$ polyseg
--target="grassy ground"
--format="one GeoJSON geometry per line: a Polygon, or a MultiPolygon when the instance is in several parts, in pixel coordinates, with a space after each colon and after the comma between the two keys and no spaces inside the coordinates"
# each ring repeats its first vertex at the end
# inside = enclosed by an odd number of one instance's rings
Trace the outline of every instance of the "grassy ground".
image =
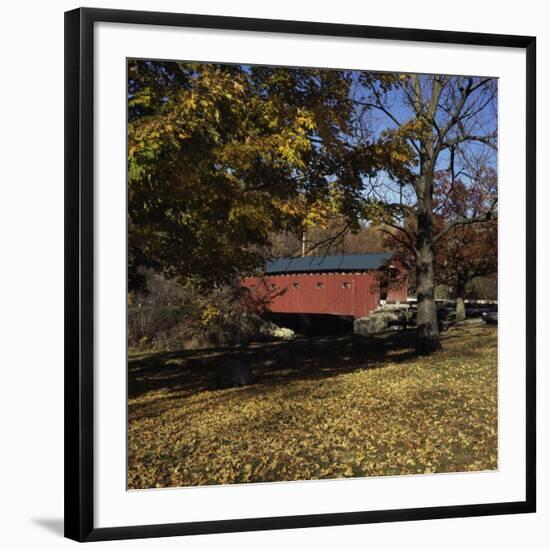
{"type": "Polygon", "coordinates": [[[129,447],[128,486],[132,489],[214,484],[486,470],[497,469],[497,328],[481,325],[469,325],[451,329],[442,335],[444,350],[428,358],[417,358],[413,352],[414,332],[365,339],[349,336],[318,337],[287,342],[254,344],[241,349],[200,350],[131,356],[129,363],[129,447]],[[215,367],[230,356],[239,357],[250,363],[259,381],[253,386],[220,390],[211,389],[215,367]]]}

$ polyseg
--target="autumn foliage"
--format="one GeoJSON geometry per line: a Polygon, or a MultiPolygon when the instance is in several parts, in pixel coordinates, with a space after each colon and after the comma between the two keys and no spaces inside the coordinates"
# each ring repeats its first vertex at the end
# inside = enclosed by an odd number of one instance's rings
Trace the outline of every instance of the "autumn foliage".
{"type": "Polygon", "coordinates": [[[209,286],[229,281],[236,273],[255,270],[269,253],[270,234],[285,230],[299,231],[309,225],[320,223],[330,212],[352,210],[353,186],[325,178],[344,157],[338,144],[347,135],[347,121],[349,77],[342,72],[190,63],[130,61],[128,65],[129,91],[128,157],[129,281],[130,291],[143,285],[141,274],[144,268],[154,269],[168,278],[184,281],[190,277],[209,286]]]}
{"type": "Polygon", "coordinates": [[[461,184],[469,201],[480,172],[496,166],[497,128],[496,106],[497,80],[490,78],[299,68],[130,60],[128,66],[128,283],[130,291],[144,289],[144,270],[148,269],[185,284],[190,278],[198,287],[213,288],[259,269],[275,250],[274,234],[310,235],[330,227],[336,231],[335,237],[358,231],[365,221],[391,228],[391,234],[414,253],[418,305],[418,352],[430,353],[440,348],[434,298],[436,248],[443,235],[436,229],[442,219],[452,226],[464,224],[464,220],[445,216],[444,210],[438,211],[437,174],[447,167],[452,185],[448,197],[459,198],[461,184]],[[407,228],[409,219],[415,228],[412,235],[407,228]]]}

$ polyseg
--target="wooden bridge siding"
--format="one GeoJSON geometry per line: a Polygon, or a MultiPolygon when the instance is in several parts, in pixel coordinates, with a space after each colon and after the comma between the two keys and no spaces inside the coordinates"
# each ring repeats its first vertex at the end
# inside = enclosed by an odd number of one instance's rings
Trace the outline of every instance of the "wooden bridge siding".
{"type": "Polygon", "coordinates": [[[387,299],[388,302],[396,302],[407,303],[407,284],[403,284],[402,286],[396,287],[392,287],[388,288],[388,292],[387,299]]]}
{"type": "Polygon", "coordinates": [[[275,275],[267,277],[263,280],[259,278],[248,278],[243,281],[243,285],[264,296],[273,296],[270,307],[271,311],[279,313],[300,313],[344,315],[358,317],[366,316],[379,305],[379,296],[376,274],[368,273],[351,273],[347,274],[337,273],[304,274],[286,275],[275,275]],[[317,283],[322,283],[324,288],[317,288],[317,283]],[[351,287],[345,288],[344,283],[348,283],[351,287]],[[298,284],[299,288],[294,288],[293,284],[298,284]]]}

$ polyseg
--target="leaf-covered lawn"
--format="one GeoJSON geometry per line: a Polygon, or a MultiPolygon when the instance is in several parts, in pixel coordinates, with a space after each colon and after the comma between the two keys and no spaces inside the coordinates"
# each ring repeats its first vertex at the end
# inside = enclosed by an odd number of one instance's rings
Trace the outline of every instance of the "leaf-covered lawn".
{"type": "Polygon", "coordinates": [[[215,484],[487,470],[497,469],[497,333],[495,327],[472,325],[453,328],[442,335],[444,350],[432,356],[417,358],[413,352],[414,332],[365,339],[349,336],[320,337],[286,342],[257,344],[234,350],[201,350],[132,356],[129,362],[128,484],[130,489],[215,484]],[[211,389],[215,366],[229,357],[238,357],[250,363],[259,381],[253,386],[220,390],[211,389]]]}

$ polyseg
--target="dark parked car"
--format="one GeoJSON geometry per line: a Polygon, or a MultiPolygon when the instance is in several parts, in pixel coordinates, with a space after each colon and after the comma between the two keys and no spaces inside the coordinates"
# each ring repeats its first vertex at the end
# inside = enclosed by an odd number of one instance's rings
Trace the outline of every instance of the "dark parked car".
{"type": "Polygon", "coordinates": [[[483,312],[482,317],[483,321],[487,324],[498,324],[498,312],[494,311],[492,312],[483,312]]]}

